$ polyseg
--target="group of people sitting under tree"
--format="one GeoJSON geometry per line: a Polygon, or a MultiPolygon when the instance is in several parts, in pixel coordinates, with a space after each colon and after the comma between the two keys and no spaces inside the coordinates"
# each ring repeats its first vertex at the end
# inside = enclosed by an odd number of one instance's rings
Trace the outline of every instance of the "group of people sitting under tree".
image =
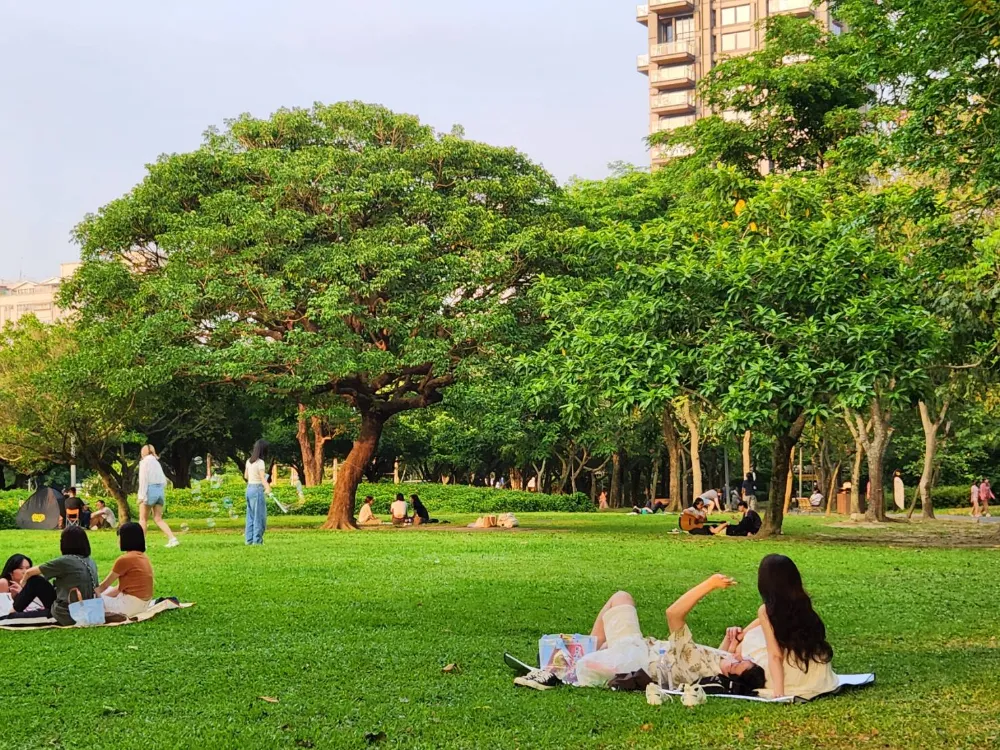
{"type": "Polygon", "coordinates": [[[689,529],[689,534],[696,535],[739,536],[743,537],[756,535],[762,527],[762,520],[759,514],[748,505],[747,501],[741,499],[737,507],[742,516],[739,522],[733,525],[728,522],[708,522],[707,517],[708,512],[704,499],[700,496],[691,507],[685,509],[681,514],[689,516],[692,522],[689,529]]]}
{"type": "Polygon", "coordinates": [[[0,576],[0,610],[0,614],[7,618],[51,616],[61,626],[74,626],[69,606],[78,591],[81,599],[102,598],[105,613],[128,617],[138,615],[150,606],[154,591],[153,568],[146,554],[146,542],[144,530],[140,524],[127,522],[118,529],[120,555],[103,581],[99,579],[97,565],[91,557],[91,546],[86,530],[80,526],[70,526],[63,530],[60,537],[61,556],[37,566],[24,554],[14,554],[8,559],[0,576]]]}
{"type": "MultiPolygon", "coordinates": [[[[394,526],[430,524],[439,523],[439,519],[431,518],[427,509],[417,494],[413,494],[409,497],[412,504],[412,514],[410,507],[402,493],[397,493],[393,502],[390,507],[391,524],[394,526]]],[[[357,522],[358,526],[382,526],[382,521],[373,511],[372,507],[374,500],[373,495],[367,495],[359,512],[357,522]]]]}
{"type": "Polygon", "coordinates": [[[64,498],[63,507],[59,522],[59,528],[65,528],[71,526],[79,526],[86,529],[96,530],[101,529],[113,529],[117,527],[117,518],[112,509],[108,507],[105,501],[101,499],[96,500],[96,509],[92,510],[89,504],[79,497],[77,487],[68,487],[63,492],[64,498]]]}
{"type": "MultiPolygon", "coordinates": [[[[800,573],[793,561],[784,555],[767,555],[760,563],[757,583],[761,601],[756,618],[745,627],[730,626],[718,649],[696,643],[686,620],[692,610],[708,594],[736,585],[732,578],[716,573],[681,596],[665,612],[670,638],[665,642],[642,635],[634,598],[624,590],[614,594],[600,610],[590,634],[596,637],[598,650],[575,661],[576,684],[587,687],[614,687],[625,684],[640,689],[653,682],[666,689],[677,689],[684,685],[700,684],[710,691],[770,698],[795,697],[807,700],[837,688],[837,677],[832,668],[833,649],[827,641],[825,627],[804,587],[800,573]]],[[[515,680],[516,684],[541,690],[561,684],[557,676],[541,668],[515,680]]]]}

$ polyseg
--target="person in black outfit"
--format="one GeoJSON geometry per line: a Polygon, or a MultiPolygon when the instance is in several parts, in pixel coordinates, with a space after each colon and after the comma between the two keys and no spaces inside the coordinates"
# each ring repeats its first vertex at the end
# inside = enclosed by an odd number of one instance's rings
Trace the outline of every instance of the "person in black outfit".
{"type": "Polygon", "coordinates": [[[751,536],[755,535],[759,532],[762,525],[762,520],[758,513],[749,507],[746,501],[741,500],[738,507],[743,513],[743,517],[738,524],[732,525],[725,523],[711,529],[711,533],[715,535],[736,536],[751,536]]]}
{"type": "Polygon", "coordinates": [[[411,502],[415,516],[420,518],[422,524],[439,523],[439,520],[430,518],[429,513],[417,494],[413,494],[411,497],[411,502]]]}

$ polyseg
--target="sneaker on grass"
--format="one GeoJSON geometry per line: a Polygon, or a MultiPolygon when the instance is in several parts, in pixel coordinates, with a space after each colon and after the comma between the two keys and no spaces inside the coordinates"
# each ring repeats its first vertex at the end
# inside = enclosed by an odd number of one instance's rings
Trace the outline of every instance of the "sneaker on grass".
{"type": "Polygon", "coordinates": [[[176,547],[180,545],[180,540],[176,537],[174,537],[166,543],[165,548],[171,548],[176,547]]]}
{"type": "Polygon", "coordinates": [[[514,684],[538,690],[546,690],[562,684],[561,680],[549,671],[540,669],[536,669],[523,676],[518,677],[514,679],[514,684]]]}

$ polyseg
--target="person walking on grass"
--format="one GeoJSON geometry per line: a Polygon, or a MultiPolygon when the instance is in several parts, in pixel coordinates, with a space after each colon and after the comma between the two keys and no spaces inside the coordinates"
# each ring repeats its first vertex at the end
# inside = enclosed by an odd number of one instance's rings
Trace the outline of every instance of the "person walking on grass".
{"type": "Polygon", "coordinates": [[[261,439],[254,444],[250,458],[246,461],[245,477],[247,481],[246,498],[247,503],[245,533],[245,545],[263,545],[263,537],[266,527],[267,512],[266,505],[266,496],[271,490],[267,475],[266,462],[269,446],[265,440],[261,439]]]}
{"type": "Polygon", "coordinates": [[[165,490],[167,481],[154,447],[146,444],[141,450],[141,458],[139,466],[139,480],[138,497],[140,518],[139,523],[145,535],[147,530],[150,511],[152,511],[154,522],[167,537],[168,541],[165,546],[171,548],[178,546],[180,542],[163,518],[163,513],[165,506],[165,490]]]}
{"type": "Polygon", "coordinates": [[[979,488],[979,501],[981,508],[982,516],[987,518],[991,517],[989,509],[989,503],[991,500],[995,500],[995,496],[992,492],[990,482],[987,478],[983,478],[979,488]]]}

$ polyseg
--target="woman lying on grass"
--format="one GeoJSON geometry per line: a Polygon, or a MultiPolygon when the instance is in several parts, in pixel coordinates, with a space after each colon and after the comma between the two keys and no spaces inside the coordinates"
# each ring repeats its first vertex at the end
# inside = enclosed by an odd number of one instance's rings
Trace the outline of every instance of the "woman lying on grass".
{"type": "MultiPolygon", "coordinates": [[[[764,602],[756,619],[745,628],[730,627],[719,650],[695,642],[686,621],[692,609],[708,594],[735,585],[733,579],[717,573],[683,595],[665,611],[670,634],[668,642],[642,637],[633,596],[622,590],[611,597],[599,613],[591,634],[597,638],[598,650],[576,661],[577,685],[603,688],[616,678],[641,672],[673,690],[682,685],[710,681],[728,693],[777,698],[788,696],[809,699],[834,689],[838,683],[831,667],[832,649],[825,639],[825,627],[813,609],[794,562],[781,555],[765,556],[758,571],[758,588],[764,602]]],[[[560,683],[559,679],[548,671],[537,669],[514,683],[542,690],[560,683]]]]}
{"type": "Polygon", "coordinates": [[[153,569],[146,553],[145,536],[142,527],[138,524],[129,522],[122,525],[119,531],[120,549],[124,554],[115,561],[112,570],[96,590],[96,594],[102,596],[106,612],[126,615],[132,617],[148,609],[150,601],[153,597],[154,583],[153,569]]]}

